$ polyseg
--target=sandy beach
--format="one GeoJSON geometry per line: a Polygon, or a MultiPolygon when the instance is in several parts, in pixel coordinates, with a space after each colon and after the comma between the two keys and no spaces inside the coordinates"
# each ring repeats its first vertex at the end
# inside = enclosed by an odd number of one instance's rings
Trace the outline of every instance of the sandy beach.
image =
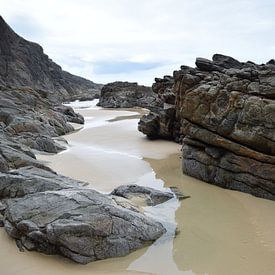
{"type": "Polygon", "coordinates": [[[275,217],[275,202],[257,198],[247,194],[223,189],[197,180],[182,174],[180,160],[180,145],[172,142],[159,140],[150,141],[137,131],[138,116],[146,110],[111,110],[101,109],[89,103],[83,103],[74,106],[85,118],[85,125],[77,131],[64,137],[68,142],[68,149],[56,155],[46,154],[36,156],[57,172],[70,177],[88,182],[90,187],[103,192],[109,192],[119,185],[133,183],[163,189],[175,186],[185,194],[191,197],[181,202],[173,199],[154,208],[146,207],[144,212],[161,221],[167,229],[167,233],[154,244],[147,248],[141,249],[125,257],[105,260],[82,266],[57,256],[48,256],[34,252],[19,252],[14,241],[9,238],[2,228],[0,232],[0,257],[6,260],[1,263],[1,275],[54,274],[163,274],[182,275],[189,274],[238,275],[275,274],[275,217]],[[177,236],[173,236],[176,226],[180,232],[177,236]]]}

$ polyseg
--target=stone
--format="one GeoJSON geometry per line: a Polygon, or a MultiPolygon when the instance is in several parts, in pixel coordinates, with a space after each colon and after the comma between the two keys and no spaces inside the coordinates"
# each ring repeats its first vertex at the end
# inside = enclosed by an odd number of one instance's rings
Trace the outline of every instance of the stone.
{"type": "Polygon", "coordinates": [[[138,129],[144,133],[150,138],[168,138],[182,143],[182,164],[183,172],[199,179],[222,187],[246,192],[261,197],[275,200],[275,178],[274,174],[275,164],[275,67],[271,61],[266,64],[258,65],[252,62],[240,62],[232,57],[215,54],[211,60],[196,58],[196,68],[181,65],[181,69],[173,73],[173,80],[169,89],[159,84],[161,79],[157,79],[153,86],[157,86],[161,92],[162,108],[141,118],[138,129]],[[175,94],[175,102],[168,106],[163,94],[175,94]]]}
{"type": "Polygon", "coordinates": [[[23,249],[33,250],[50,254],[60,254],[82,264],[111,257],[123,256],[158,239],[165,231],[164,226],[141,213],[136,212],[120,207],[109,197],[90,189],[68,189],[66,190],[41,192],[16,199],[10,199],[5,202],[7,207],[5,212],[4,223],[7,233],[21,243],[23,249]]]}
{"type": "Polygon", "coordinates": [[[15,198],[22,197],[26,195],[35,193],[40,192],[54,190],[61,190],[75,188],[79,188],[84,187],[85,183],[79,181],[73,180],[67,177],[42,169],[35,167],[30,166],[17,169],[16,170],[4,173],[0,173],[0,199],[15,198]]]}
{"type": "Polygon", "coordinates": [[[175,196],[172,193],[160,191],[149,187],[141,186],[133,184],[129,185],[123,185],[118,187],[113,190],[111,194],[113,195],[122,197],[127,199],[130,200],[136,201],[141,200],[148,206],[154,206],[158,204],[160,204],[169,200],[175,196]]]}
{"type": "Polygon", "coordinates": [[[150,87],[143,86],[136,83],[126,82],[116,81],[118,82],[109,83],[103,86],[100,97],[98,105],[105,108],[126,108],[141,107],[149,109],[157,108],[158,104],[158,99],[155,93],[153,93],[150,87]]]}

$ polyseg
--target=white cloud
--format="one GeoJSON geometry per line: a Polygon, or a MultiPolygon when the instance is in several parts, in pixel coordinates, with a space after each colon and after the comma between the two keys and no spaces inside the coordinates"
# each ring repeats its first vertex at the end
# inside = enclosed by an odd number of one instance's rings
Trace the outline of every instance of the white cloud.
{"type": "Polygon", "coordinates": [[[275,5],[273,0],[191,0],[80,0],[76,1],[72,0],[1,0],[0,7],[2,14],[7,21],[15,30],[28,39],[36,41],[43,46],[47,54],[65,69],[98,82],[106,82],[120,79],[137,81],[144,84],[151,84],[155,77],[170,74],[182,64],[192,65],[197,56],[203,56],[209,58],[216,52],[227,54],[242,60],[250,60],[261,63],[273,58],[275,37],[274,19],[275,5]],[[106,67],[106,74],[102,65],[113,66],[118,63],[118,71],[106,67]],[[157,66],[150,66],[150,64],[160,64],[157,66]]]}

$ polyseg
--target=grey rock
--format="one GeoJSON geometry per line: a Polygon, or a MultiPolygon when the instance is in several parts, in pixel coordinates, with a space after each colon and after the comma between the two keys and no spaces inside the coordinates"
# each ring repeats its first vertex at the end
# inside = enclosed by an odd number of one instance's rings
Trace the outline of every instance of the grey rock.
{"type": "Polygon", "coordinates": [[[160,138],[179,141],[181,138],[179,134],[179,124],[178,120],[176,116],[175,103],[175,95],[172,88],[174,84],[174,78],[170,76],[164,76],[163,79],[159,78],[155,78],[155,82],[152,87],[153,92],[157,95],[161,103],[159,108],[155,110],[151,110],[149,114],[142,116],[138,124],[138,130],[142,132],[147,135],[151,139],[155,139],[160,138]]]}
{"type": "Polygon", "coordinates": [[[123,185],[118,187],[113,190],[111,194],[113,195],[122,197],[131,200],[142,199],[148,206],[155,205],[165,202],[174,197],[172,193],[160,191],[149,187],[141,186],[133,184],[131,185],[123,185]]]}
{"type": "Polygon", "coordinates": [[[184,173],[222,187],[250,193],[256,196],[275,200],[275,178],[274,174],[275,164],[275,67],[272,60],[266,64],[258,65],[252,62],[240,62],[231,57],[218,54],[215,54],[211,60],[196,58],[196,68],[181,65],[181,69],[173,73],[173,80],[157,79],[153,85],[161,96],[162,106],[159,110],[150,113],[146,116],[141,118],[138,129],[144,133],[150,138],[162,138],[174,140],[183,144],[182,165],[184,173]],[[174,103],[165,101],[171,93],[175,96],[174,103]]]}
{"type": "Polygon", "coordinates": [[[124,108],[141,107],[151,109],[157,108],[159,102],[157,97],[155,93],[153,93],[150,87],[143,86],[136,83],[126,82],[122,82],[118,81],[118,82],[109,83],[103,86],[100,97],[98,105],[105,108],[124,108]]]}
{"type": "Polygon", "coordinates": [[[58,175],[52,172],[48,171],[35,167],[29,167],[18,168],[16,170],[4,173],[0,173],[0,199],[15,198],[22,197],[29,194],[51,190],[61,190],[71,188],[78,188],[83,187],[84,183],[74,180],[64,176],[58,175]]]}
{"type": "Polygon", "coordinates": [[[16,199],[11,199],[6,201],[7,207],[5,213],[4,223],[7,233],[15,239],[20,241],[23,247],[28,250],[34,250],[49,254],[60,254],[82,264],[111,257],[123,256],[139,248],[152,242],[161,236],[165,231],[164,227],[159,223],[148,218],[142,214],[120,207],[109,197],[90,189],[74,189],[68,190],[42,192],[16,199]]]}
{"type": "Polygon", "coordinates": [[[15,33],[7,24],[1,16],[0,19],[0,86],[9,86],[15,88],[27,87],[32,89],[39,90],[42,97],[46,97],[53,101],[73,100],[80,99],[93,99],[99,96],[100,90],[102,86],[94,83],[88,80],[71,74],[62,70],[62,68],[51,60],[43,51],[42,47],[35,43],[26,40],[15,33]]]}

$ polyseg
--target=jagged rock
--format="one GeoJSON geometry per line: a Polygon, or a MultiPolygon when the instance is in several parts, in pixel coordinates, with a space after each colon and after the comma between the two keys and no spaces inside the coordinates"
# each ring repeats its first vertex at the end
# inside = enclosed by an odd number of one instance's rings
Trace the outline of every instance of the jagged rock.
{"type": "Polygon", "coordinates": [[[122,197],[127,199],[136,201],[137,200],[142,200],[147,206],[156,205],[162,203],[174,197],[172,193],[160,191],[149,187],[141,186],[133,184],[131,185],[126,185],[120,186],[114,189],[111,194],[113,195],[122,197]]]}
{"type": "MultiPolygon", "coordinates": [[[[244,63],[227,56],[215,54],[212,61],[198,57],[196,61],[197,69],[182,65],[181,70],[174,72],[173,77],[174,84],[170,88],[175,96],[175,104],[168,108],[174,111],[167,120],[167,108],[163,99],[163,108],[157,112],[151,113],[140,121],[139,129],[150,137],[169,137],[177,141],[183,138],[183,155],[182,164],[184,172],[205,181],[224,187],[250,193],[257,196],[275,200],[275,106],[275,67],[272,61],[266,64],[258,65],[249,61],[244,63]],[[164,135],[160,129],[164,129],[164,135]]],[[[165,87],[161,92],[165,94],[165,87]]]]}
{"type": "Polygon", "coordinates": [[[104,85],[102,89],[101,88],[101,93],[98,105],[99,106],[107,108],[123,108],[142,107],[150,109],[158,107],[158,100],[156,95],[152,91],[150,87],[143,86],[136,83],[126,82],[119,82],[119,81],[104,85]]]}
{"type": "Polygon", "coordinates": [[[35,43],[27,41],[15,33],[7,24],[0,15],[0,86],[9,86],[15,88],[29,87],[40,91],[41,97],[46,97],[54,101],[59,100],[93,99],[99,97],[100,91],[102,85],[96,84],[88,80],[71,74],[62,70],[62,68],[51,60],[43,51],[42,47],[35,43]]]}
{"type": "Polygon", "coordinates": [[[82,264],[111,257],[123,256],[141,247],[150,243],[160,237],[166,231],[160,223],[148,218],[142,214],[119,207],[111,198],[107,196],[90,189],[74,189],[72,190],[50,191],[37,193],[18,199],[7,200],[4,221],[4,225],[8,234],[19,241],[23,248],[30,250],[34,250],[49,254],[60,254],[82,264]]]}

